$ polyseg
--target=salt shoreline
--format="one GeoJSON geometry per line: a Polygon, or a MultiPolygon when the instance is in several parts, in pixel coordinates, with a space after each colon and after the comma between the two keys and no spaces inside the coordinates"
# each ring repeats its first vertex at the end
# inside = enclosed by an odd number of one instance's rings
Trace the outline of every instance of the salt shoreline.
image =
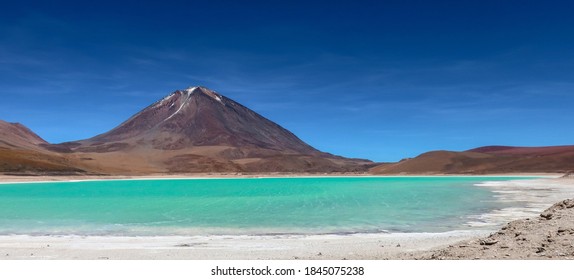
{"type": "Polygon", "coordinates": [[[143,237],[77,236],[28,236],[24,235],[0,236],[0,259],[33,259],[37,260],[54,259],[65,260],[70,259],[93,260],[99,259],[172,260],[205,260],[209,259],[236,260],[273,259],[280,260],[301,259],[389,259],[407,252],[424,251],[486,234],[489,231],[455,231],[442,233],[406,233],[339,235],[279,236],[165,236],[143,237]]]}
{"type": "Polygon", "coordinates": [[[440,174],[427,175],[423,174],[419,175],[383,175],[361,174],[318,174],[304,173],[282,174],[271,174],[267,173],[257,174],[227,174],[196,173],[192,174],[170,175],[163,174],[144,176],[95,176],[91,175],[87,176],[26,176],[8,175],[0,174],[0,184],[33,183],[62,182],[77,182],[96,181],[119,180],[176,180],[199,179],[243,179],[270,178],[339,178],[350,177],[373,178],[413,177],[506,177],[529,177],[552,178],[558,178],[564,174],[558,173],[530,173],[496,174],[464,175],[440,174]]]}
{"type": "MultiPolygon", "coordinates": [[[[406,258],[410,255],[432,250],[465,240],[486,235],[494,230],[486,230],[477,228],[469,230],[438,233],[413,233],[326,235],[289,235],[267,236],[165,236],[143,237],[93,236],[28,236],[22,235],[0,236],[0,259],[223,259],[399,259],[406,258]]],[[[548,179],[506,181],[502,184],[491,184],[485,183],[484,187],[490,188],[511,205],[516,202],[526,204],[522,209],[510,207],[489,213],[483,218],[497,224],[523,217],[534,217],[547,207],[551,206],[554,202],[574,196],[574,179],[548,179]]]]}
{"type": "Polygon", "coordinates": [[[494,192],[498,202],[509,205],[507,207],[483,214],[479,219],[484,221],[485,225],[499,225],[514,220],[527,218],[536,216],[555,203],[564,199],[570,198],[574,198],[574,180],[557,178],[547,179],[518,180],[485,182],[476,185],[488,188],[494,192]]]}

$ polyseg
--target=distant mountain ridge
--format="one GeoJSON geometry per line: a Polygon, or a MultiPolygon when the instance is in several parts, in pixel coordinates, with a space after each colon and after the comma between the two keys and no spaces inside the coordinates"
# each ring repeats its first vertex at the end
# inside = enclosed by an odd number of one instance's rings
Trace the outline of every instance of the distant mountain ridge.
{"type": "Polygon", "coordinates": [[[461,152],[445,151],[433,151],[422,154],[416,157],[392,164],[380,165],[371,169],[373,174],[477,174],[500,173],[564,173],[574,170],[574,146],[523,147],[501,146],[485,146],[461,152]]]}
{"type": "Polygon", "coordinates": [[[318,173],[346,172],[380,174],[464,174],[565,172],[574,171],[574,146],[524,147],[500,146],[486,146],[460,152],[450,151],[433,151],[395,163],[376,164],[368,160],[346,158],[319,151],[306,143],[286,129],[231,99],[204,87],[191,87],[184,90],[177,90],[140,111],[110,131],[88,139],[58,144],[50,144],[21,124],[0,121],[0,172],[34,174],[102,174],[131,175],[201,173],[240,173],[244,172],[267,173],[273,172],[318,173]]]}
{"type": "Polygon", "coordinates": [[[19,123],[10,123],[0,120],[0,147],[13,148],[33,148],[41,144],[47,144],[47,142],[28,128],[23,125],[19,123]]]}
{"type": "Polygon", "coordinates": [[[466,152],[475,152],[501,155],[505,154],[509,155],[513,154],[520,155],[536,155],[540,156],[558,154],[570,154],[574,152],[574,145],[565,145],[563,146],[553,146],[531,147],[524,147],[502,146],[489,146],[481,147],[469,150],[466,152]]]}
{"type": "Polygon", "coordinates": [[[10,123],[0,120],[0,172],[5,173],[30,174],[79,174],[85,172],[81,169],[77,168],[66,158],[56,153],[45,150],[42,146],[48,144],[45,140],[20,123],[10,123]]]}

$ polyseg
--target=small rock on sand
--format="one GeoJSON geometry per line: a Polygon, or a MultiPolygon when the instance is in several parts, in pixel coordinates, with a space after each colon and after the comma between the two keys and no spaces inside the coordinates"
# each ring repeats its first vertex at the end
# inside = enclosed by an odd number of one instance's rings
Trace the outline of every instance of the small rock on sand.
{"type": "Polygon", "coordinates": [[[499,242],[497,241],[499,240],[489,239],[484,239],[479,241],[480,245],[486,245],[488,246],[493,245],[499,242]]]}

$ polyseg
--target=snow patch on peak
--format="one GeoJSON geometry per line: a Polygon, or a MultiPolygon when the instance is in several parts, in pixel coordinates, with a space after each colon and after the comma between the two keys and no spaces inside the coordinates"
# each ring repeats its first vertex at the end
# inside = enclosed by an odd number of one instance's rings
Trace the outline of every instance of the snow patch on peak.
{"type": "Polygon", "coordinates": [[[175,93],[172,93],[172,94],[165,96],[163,99],[156,103],[157,104],[153,107],[159,107],[161,106],[173,97],[175,93]]]}
{"type": "Polygon", "coordinates": [[[193,91],[197,89],[199,87],[189,87],[184,91],[189,95],[191,95],[193,91]]]}
{"type": "Polygon", "coordinates": [[[222,101],[222,96],[218,94],[215,92],[203,87],[200,87],[201,91],[201,92],[219,102],[222,104],[224,104],[223,99],[222,101]]]}
{"type": "MultiPolygon", "coordinates": [[[[181,102],[181,104],[177,110],[172,114],[164,120],[161,122],[164,122],[170,119],[179,113],[188,103],[188,102],[191,98],[191,94],[195,88],[188,88],[186,91],[187,95],[185,98],[185,100],[181,102]]],[[[175,104],[175,102],[171,104],[169,108],[171,109],[175,104]]]]}

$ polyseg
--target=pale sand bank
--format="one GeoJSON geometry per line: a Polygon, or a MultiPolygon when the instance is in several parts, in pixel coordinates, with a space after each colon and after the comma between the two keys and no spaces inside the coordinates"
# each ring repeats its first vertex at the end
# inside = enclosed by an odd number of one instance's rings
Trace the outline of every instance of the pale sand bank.
{"type": "Polygon", "coordinates": [[[342,236],[338,235],[294,236],[178,236],[146,237],[60,236],[0,236],[0,259],[169,259],[187,259],[191,260],[222,259],[234,260],[251,259],[335,259],[383,259],[392,258],[404,252],[419,252],[485,234],[486,232],[461,231],[434,234],[424,233],[402,234],[363,234],[342,236]]]}
{"type": "Polygon", "coordinates": [[[488,213],[481,217],[482,222],[468,225],[470,230],[441,233],[410,233],[300,236],[292,235],[264,236],[170,236],[152,237],[72,236],[0,236],[0,259],[288,259],[394,259],[413,258],[451,244],[485,235],[492,231],[492,226],[508,222],[517,218],[528,217],[536,217],[544,209],[556,202],[574,196],[574,179],[537,179],[536,180],[512,181],[501,183],[485,183],[485,187],[491,188],[499,195],[498,199],[508,202],[509,207],[488,213]],[[515,201],[519,201],[526,207],[516,207],[515,201]]]}

